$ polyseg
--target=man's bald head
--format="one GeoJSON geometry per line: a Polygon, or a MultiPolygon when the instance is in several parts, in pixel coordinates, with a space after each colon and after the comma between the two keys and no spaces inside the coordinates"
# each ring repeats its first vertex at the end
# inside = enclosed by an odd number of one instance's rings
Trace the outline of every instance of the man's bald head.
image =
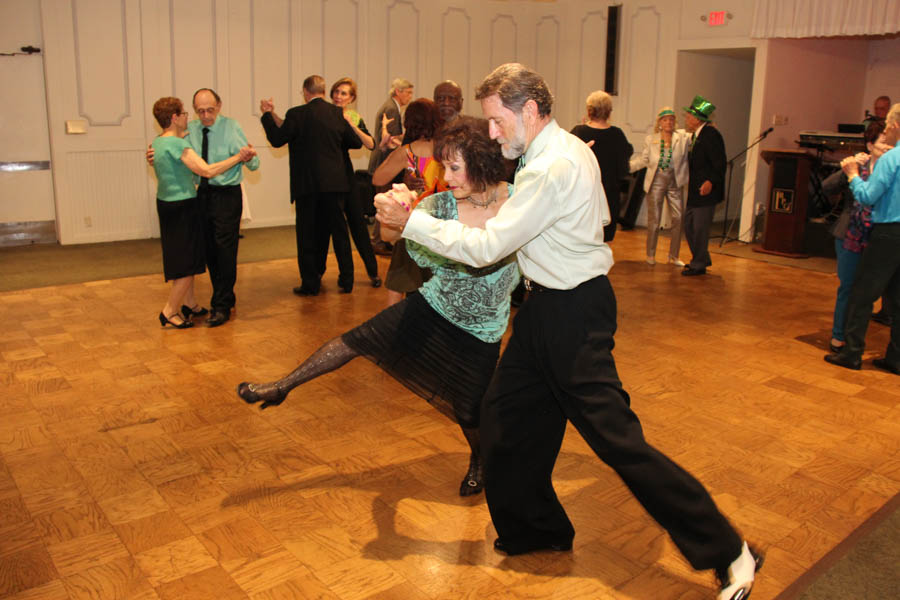
{"type": "Polygon", "coordinates": [[[433,94],[433,99],[439,110],[440,115],[446,124],[453,121],[458,117],[463,105],[462,89],[455,81],[447,80],[436,85],[433,94]]]}

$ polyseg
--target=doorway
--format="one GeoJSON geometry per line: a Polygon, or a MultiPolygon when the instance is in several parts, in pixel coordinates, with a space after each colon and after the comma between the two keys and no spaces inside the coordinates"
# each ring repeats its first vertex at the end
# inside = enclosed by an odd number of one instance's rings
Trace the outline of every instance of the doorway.
{"type": "MultiPolygon", "coordinates": [[[[755,60],[755,48],[729,48],[725,49],[680,50],[677,57],[675,98],[677,111],[689,106],[695,95],[701,95],[716,106],[713,122],[724,138],[727,158],[731,159],[741,153],[747,145],[755,60]]],[[[727,236],[737,239],[743,194],[747,153],[733,160],[730,189],[726,189],[726,200],[717,207],[714,222],[724,223],[721,229],[715,225],[711,233],[724,235],[729,224],[736,221],[727,236]]],[[[683,115],[679,112],[679,125],[683,124],[683,115]]],[[[728,184],[728,173],[726,173],[726,187],[728,184]]]]}

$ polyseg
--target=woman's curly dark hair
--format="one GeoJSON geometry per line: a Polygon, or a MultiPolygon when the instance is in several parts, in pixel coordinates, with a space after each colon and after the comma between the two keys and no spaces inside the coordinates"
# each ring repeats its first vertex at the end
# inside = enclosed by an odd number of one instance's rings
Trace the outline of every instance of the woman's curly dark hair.
{"type": "Polygon", "coordinates": [[[508,169],[507,162],[502,155],[500,145],[490,138],[488,120],[466,116],[460,116],[451,124],[444,127],[435,137],[433,154],[439,161],[446,162],[455,159],[458,152],[465,164],[467,179],[474,189],[484,189],[505,180],[508,169]]]}
{"type": "Polygon", "coordinates": [[[420,139],[432,139],[440,128],[443,121],[435,104],[432,100],[425,98],[420,98],[407,105],[403,122],[405,130],[403,143],[407,144],[420,139]]]}

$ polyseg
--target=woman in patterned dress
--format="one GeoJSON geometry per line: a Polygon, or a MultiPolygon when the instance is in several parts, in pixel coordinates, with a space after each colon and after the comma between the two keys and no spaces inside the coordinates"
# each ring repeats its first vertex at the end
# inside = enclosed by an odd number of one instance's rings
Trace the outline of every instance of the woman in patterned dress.
{"type": "MultiPolygon", "coordinates": [[[[478,429],[482,397],[490,381],[499,356],[500,340],[506,329],[510,311],[510,294],[520,280],[514,254],[486,268],[473,268],[439,256],[408,240],[406,249],[416,263],[431,270],[433,275],[419,290],[355,328],[327,342],[283,379],[268,383],[240,383],[236,393],[248,403],[261,402],[261,408],[279,405],[293,388],[340,367],[357,356],[365,356],[417,394],[457,421],[470,445],[470,464],[459,490],[464,497],[482,490],[482,467],[478,429]]],[[[508,169],[497,144],[490,139],[487,121],[463,116],[435,137],[433,154],[443,163],[449,190],[425,197],[416,207],[439,219],[458,220],[468,226],[481,227],[499,211],[513,189],[503,180],[508,169]]]]}

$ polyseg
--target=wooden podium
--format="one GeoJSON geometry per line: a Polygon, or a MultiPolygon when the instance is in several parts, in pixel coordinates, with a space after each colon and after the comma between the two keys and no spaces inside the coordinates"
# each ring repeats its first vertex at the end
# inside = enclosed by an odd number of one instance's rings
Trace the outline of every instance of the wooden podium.
{"type": "Polygon", "coordinates": [[[771,167],[767,210],[763,244],[761,248],[754,248],[755,251],[795,258],[807,258],[804,240],[807,219],[808,195],[811,168],[815,158],[805,151],[790,149],[768,149],[761,151],[761,156],[771,167]]]}

